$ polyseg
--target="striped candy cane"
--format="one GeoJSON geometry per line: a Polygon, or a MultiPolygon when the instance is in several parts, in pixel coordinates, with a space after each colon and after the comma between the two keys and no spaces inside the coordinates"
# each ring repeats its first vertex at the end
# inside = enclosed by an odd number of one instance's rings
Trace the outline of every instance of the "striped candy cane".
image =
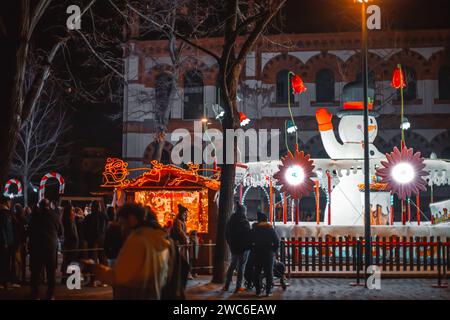
{"type": "Polygon", "coordinates": [[[43,176],[40,182],[39,191],[39,200],[40,202],[43,198],[44,200],[45,191],[45,187],[46,183],[49,178],[54,178],[58,180],[59,184],[59,194],[63,194],[64,192],[65,187],[65,183],[64,179],[61,174],[55,172],[51,172],[43,176]]]}
{"type": "Polygon", "coordinates": [[[19,180],[15,179],[9,179],[5,185],[4,190],[4,195],[9,198],[20,197],[22,196],[22,186],[19,180]],[[11,193],[9,190],[9,189],[12,184],[14,184],[17,186],[18,190],[19,191],[15,194],[11,193]]]}

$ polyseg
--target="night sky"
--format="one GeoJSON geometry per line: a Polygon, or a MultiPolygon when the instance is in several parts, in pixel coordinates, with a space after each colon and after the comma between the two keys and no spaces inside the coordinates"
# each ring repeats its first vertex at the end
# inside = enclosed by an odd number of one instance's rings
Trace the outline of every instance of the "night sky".
{"type": "MultiPolygon", "coordinates": [[[[288,32],[297,33],[347,31],[355,31],[359,26],[359,19],[360,15],[359,6],[351,0],[290,0],[284,10],[286,19],[285,25],[288,32]]],[[[391,28],[396,30],[415,29],[450,28],[450,0],[374,0],[373,3],[379,5],[382,11],[382,19],[389,22],[391,28]]]]}

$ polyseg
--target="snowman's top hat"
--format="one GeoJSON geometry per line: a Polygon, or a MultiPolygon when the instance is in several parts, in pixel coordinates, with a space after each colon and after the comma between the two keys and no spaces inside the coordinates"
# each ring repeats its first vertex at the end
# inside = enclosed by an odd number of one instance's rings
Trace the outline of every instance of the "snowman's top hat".
{"type": "MultiPolygon", "coordinates": [[[[347,115],[363,115],[364,109],[363,87],[362,82],[356,81],[348,83],[344,86],[342,95],[343,105],[343,109],[338,112],[337,115],[340,118],[347,115]]],[[[378,117],[379,114],[375,111],[373,111],[373,106],[375,93],[375,89],[369,86],[368,91],[368,99],[369,115],[371,116],[378,117]]]]}

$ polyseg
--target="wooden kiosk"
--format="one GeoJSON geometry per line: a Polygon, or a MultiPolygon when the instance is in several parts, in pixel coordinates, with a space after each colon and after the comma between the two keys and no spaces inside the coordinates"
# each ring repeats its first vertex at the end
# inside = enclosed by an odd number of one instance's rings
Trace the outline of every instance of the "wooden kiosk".
{"type": "Polygon", "coordinates": [[[127,202],[134,202],[150,207],[156,215],[161,226],[170,227],[178,212],[178,204],[182,205],[188,209],[188,216],[186,225],[188,234],[195,230],[198,236],[200,247],[198,264],[211,266],[212,256],[212,248],[203,249],[201,245],[215,242],[217,226],[217,213],[218,209],[217,202],[220,185],[220,171],[213,169],[201,169],[197,164],[189,164],[187,170],[173,165],[165,165],[153,160],[150,167],[128,169],[128,163],[120,159],[108,157],[103,174],[103,183],[102,187],[114,189],[114,205],[120,206],[127,202]],[[133,172],[141,173],[134,178],[130,178],[133,172]]]}

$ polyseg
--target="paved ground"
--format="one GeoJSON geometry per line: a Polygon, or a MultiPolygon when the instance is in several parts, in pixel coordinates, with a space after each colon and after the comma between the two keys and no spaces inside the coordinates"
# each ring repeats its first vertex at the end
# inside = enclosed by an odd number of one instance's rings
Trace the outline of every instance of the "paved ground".
{"type": "MultiPolygon", "coordinates": [[[[384,279],[381,283],[381,290],[369,290],[363,287],[359,287],[349,286],[353,279],[331,278],[299,278],[290,280],[290,285],[285,292],[279,287],[275,287],[273,296],[269,298],[256,298],[260,299],[291,300],[398,300],[422,299],[431,300],[450,300],[450,289],[438,289],[430,287],[437,282],[432,279],[384,279]]],[[[247,292],[239,294],[225,293],[221,291],[221,287],[202,280],[192,280],[188,292],[188,298],[194,300],[198,299],[202,300],[215,299],[227,300],[244,299],[255,299],[254,292],[247,292]]]]}
{"type": "MultiPolygon", "coordinates": [[[[225,293],[221,291],[221,286],[209,283],[210,277],[200,277],[194,280],[189,281],[189,286],[187,292],[188,299],[197,300],[235,300],[254,299],[263,300],[267,299],[300,300],[322,300],[327,299],[340,300],[407,300],[411,299],[440,300],[450,300],[450,288],[440,289],[430,287],[437,282],[433,279],[382,279],[381,290],[368,290],[362,287],[353,287],[349,285],[352,279],[326,278],[308,278],[292,279],[287,290],[283,291],[280,287],[275,287],[273,296],[269,298],[256,298],[253,292],[246,292],[239,294],[225,293]]],[[[86,287],[79,290],[69,290],[64,286],[58,284],[56,292],[56,299],[61,300],[108,300],[112,298],[111,287],[90,288],[86,287]]],[[[28,286],[10,291],[0,290],[0,300],[13,299],[27,299],[29,292],[28,286]]],[[[44,294],[44,287],[41,292],[44,294]]]]}

